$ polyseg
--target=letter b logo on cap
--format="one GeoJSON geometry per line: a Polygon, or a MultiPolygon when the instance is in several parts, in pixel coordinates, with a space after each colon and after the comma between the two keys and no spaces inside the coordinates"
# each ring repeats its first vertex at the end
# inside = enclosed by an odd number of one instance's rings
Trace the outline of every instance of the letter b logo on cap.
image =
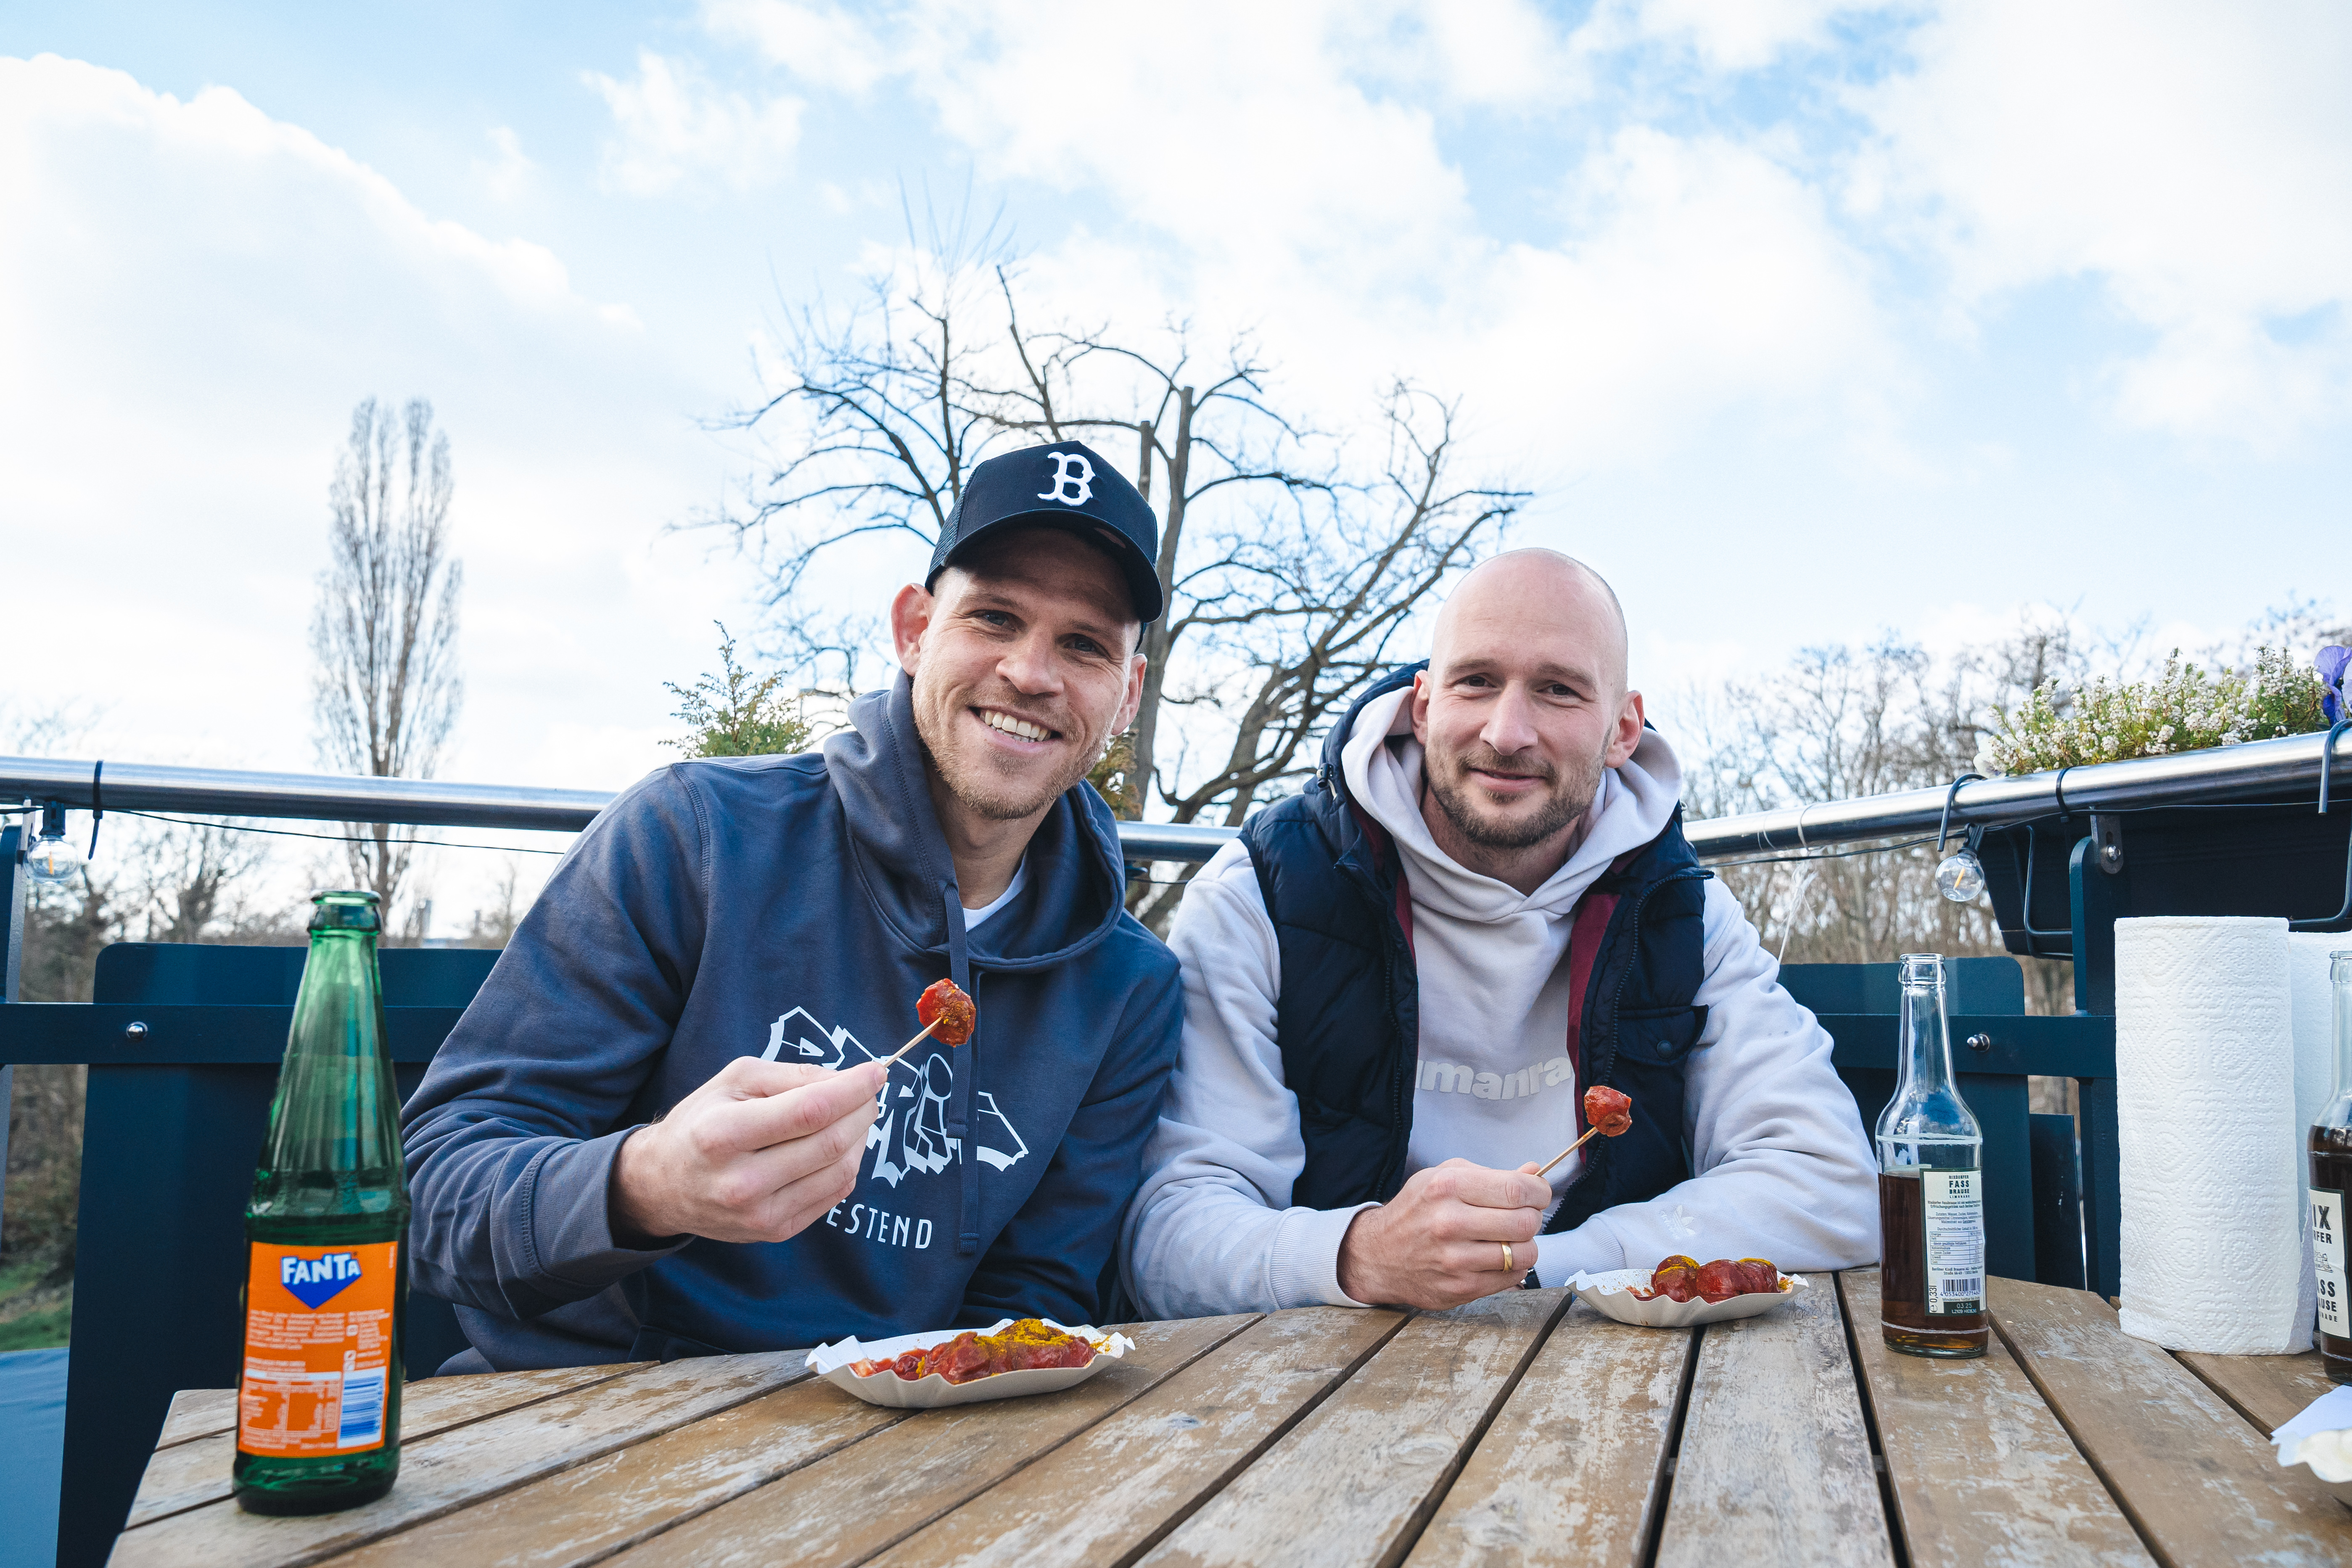
{"type": "Polygon", "coordinates": [[[1051,489],[1039,494],[1037,499],[1052,500],[1073,507],[1085,505],[1091,499],[1094,470],[1087,456],[1076,453],[1049,452],[1045,454],[1057,464],[1051,489]]]}

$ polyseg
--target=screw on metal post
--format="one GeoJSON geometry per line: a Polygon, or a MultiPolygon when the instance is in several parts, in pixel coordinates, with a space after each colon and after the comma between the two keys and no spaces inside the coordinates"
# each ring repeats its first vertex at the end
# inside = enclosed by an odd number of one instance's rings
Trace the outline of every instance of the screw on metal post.
{"type": "Polygon", "coordinates": [[[1988,1033],[1979,1032],[1968,1037],[1965,1043],[1970,1049],[1981,1053],[1990,1051],[1994,1042],[1992,1037],[1988,1033]]]}
{"type": "Polygon", "coordinates": [[[142,1021],[133,1021],[124,1026],[123,1035],[125,1041],[133,1045],[144,1044],[149,1035],[149,1026],[142,1021]]]}
{"type": "Polygon", "coordinates": [[[2119,874],[2124,867],[2124,851],[2122,844],[2122,821],[2118,815],[2094,813],[2091,819],[2099,870],[2109,875],[2119,874]]]}

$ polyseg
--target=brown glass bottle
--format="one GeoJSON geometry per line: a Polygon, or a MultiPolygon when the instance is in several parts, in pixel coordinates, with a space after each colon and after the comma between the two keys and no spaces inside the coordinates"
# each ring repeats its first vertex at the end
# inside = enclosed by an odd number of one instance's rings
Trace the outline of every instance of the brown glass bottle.
{"type": "Polygon", "coordinates": [[[2331,952],[2335,1074],[2331,1100],[2315,1116],[2308,1135],[2307,1221],[2315,1274],[2316,1310],[2315,1338],[2326,1373],[2335,1383],[2352,1384],[2352,1236],[2347,1236],[2347,1222],[2352,1222],[2352,950],[2331,952]]]}
{"type": "Polygon", "coordinates": [[[2331,1324],[2352,1328],[2352,1300],[2347,1300],[2346,1240],[2347,1194],[2352,1194],[2352,1128],[2315,1127],[2309,1131],[2311,1216],[2318,1305],[2318,1327],[2315,1338],[2326,1373],[2335,1383],[2352,1384],[2352,1335],[2328,1332],[2331,1324]]]}
{"type": "Polygon", "coordinates": [[[1957,1091],[1950,1058],[1941,958],[1934,954],[1904,955],[1896,1090],[1876,1124],[1882,1230],[1881,1298],[1883,1342],[1900,1353],[1961,1360],[1985,1355],[1990,1336],[1986,1315],[1980,1127],[1957,1091]]]}
{"type": "Polygon", "coordinates": [[[1881,1307],[1884,1340],[1891,1348],[1929,1356],[1964,1358],[1985,1354],[1989,1342],[1989,1323],[1983,1311],[1929,1315],[1927,1295],[1923,1176],[1916,1170],[1898,1172],[1882,1171],[1878,1181],[1882,1225],[1881,1307]]]}

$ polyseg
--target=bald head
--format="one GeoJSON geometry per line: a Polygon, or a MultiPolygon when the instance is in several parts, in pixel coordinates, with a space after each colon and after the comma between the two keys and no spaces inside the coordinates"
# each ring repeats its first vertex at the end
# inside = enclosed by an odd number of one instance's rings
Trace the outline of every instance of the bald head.
{"type": "Polygon", "coordinates": [[[1610,586],[1587,566],[1556,552],[1534,548],[1496,556],[1468,574],[1439,610],[1429,668],[1416,676],[1412,724],[1423,751],[1423,816],[1441,847],[1465,867],[1532,893],[1564,861],[1577,841],[1604,771],[1623,764],[1639,744],[1643,727],[1643,700],[1627,686],[1627,632],[1621,609],[1610,586]]]}
{"type": "Polygon", "coordinates": [[[1607,582],[1587,565],[1554,550],[1530,547],[1496,555],[1468,572],[1441,607],[1433,629],[1431,654],[1433,669],[1441,679],[1455,648],[1512,641],[1549,643],[1564,664],[1583,668],[1603,692],[1621,698],[1628,689],[1629,648],[1626,625],[1619,601],[1607,582]]]}

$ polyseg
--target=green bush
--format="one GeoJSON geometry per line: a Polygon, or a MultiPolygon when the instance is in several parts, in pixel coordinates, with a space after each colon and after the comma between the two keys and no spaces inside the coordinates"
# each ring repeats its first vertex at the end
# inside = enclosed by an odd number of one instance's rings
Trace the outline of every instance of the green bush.
{"type": "Polygon", "coordinates": [[[673,715],[693,727],[688,736],[664,742],[683,752],[688,759],[735,757],[792,753],[805,749],[813,731],[799,709],[799,692],[779,695],[785,677],[780,672],[759,678],[735,661],[735,643],[722,623],[714,622],[720,634],[721,673],[704,673],[692,687],[663,683],[681,704],[673,715]]]}

